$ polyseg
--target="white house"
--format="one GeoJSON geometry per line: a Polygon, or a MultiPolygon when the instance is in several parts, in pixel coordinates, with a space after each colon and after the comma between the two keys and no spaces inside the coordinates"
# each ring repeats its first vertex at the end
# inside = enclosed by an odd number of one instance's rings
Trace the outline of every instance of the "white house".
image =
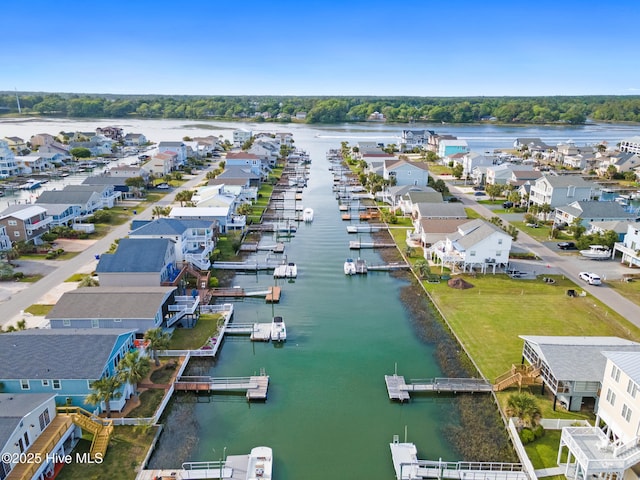
{"type": "Polygon", "coordinates": [[[158,152],[161,154],[176,153],[176,166],[182,165],[186,162],[187,158],[187,148],[185,143],[181,141],[176,142],[168,141],[163,141],[158,144],[158,152]]]}
{"type": "Polygon", "coordinates": [[[576,201],[566,205],[556,207],[554,223],[559,224],[566,223],[568,226],[578,219],[583,226],[587,227],[593,222],[616,221],[631,221],[638,217],[635,214],[627,212],[621,204],[611,201],[605,202],[586,200],[588,201],[576,201]]]}
{"type": "Polygon", "coordinates": [[[428,142],[429,136],[433,132],[426,130],[402,130],[400,142],[400,151],[410,151],[416,148],[422,149],[425,148],[428,142]]]}
{"type": "Polygon", "coordinates": [[[475,167],[482,166],[490,166],[498,163],[496,157],[492,156],[486,156],[479,153],[471,151],[464,154],[461,159],[461,163],[463,166],[463,177],[470,175],[475,167]]]}
{"type": "Polygon", "coordinates": [[[456,232],[447,236],[444,240],[439,241],[426,250],[432,261],[453,269],[458,268],[463,272],[472,271],[478,267],[481,273],[486,273],[488,268],[492,268],[492,273],[496,274],[496,267],[506,267],[509,262],[509,254],[512,243],[512,237],[495,225],[480,219],[475,219],[466,223],[459,225],[456,232]]]}
{"type": "Polygon", "coordinates": [[[617,251],[621,252],[622,256],[621,262],[629,265],[630,266],[640,266],[640,224],[634,223],[628,225],[627,232],[622,242],[617,242],[614,244],[613,257],[615,257],[617,251]]]}
{"type": "Polygon", "coordinates": [[[7,141],[3,140],[0,140],[0,178],[6,178],[18,174],[19,168],[15,159],[15,154],[10,148],[7,141]]]}
{"type": "Polygon", "coordinates": [[[243,129],[238,129],[233,131],[233,142],[234,146],[240,147],[246,142],[251,139],[253,135],[252,131],[243,129]]]}
{"type": "Polygon", "coordinates": [[[228,231],[243,231],[246,227],[246,216],[235,214],[233,209],[228,207],[173,207],[169,215],[170,218],[187,219],[197,219],[217,221],[220,233],[225,233],[228,231]]]}
{"type": "Polygon", "coordinates": [[[540,206],[548,204],[553,208],[576,201],[585,200],[589,200],[598,195],[600,188],[596,183],[584,180],[582,177],[573,175],[543,175],[532,184],[530,191],[530,202],[540,206]]]}
{"type": "Polygon", "coordinates": [[[619,150],[623,152],[628,152],[633,153],[640,154],[640,136],[636,136],[624,139],[620,142],[619,150]]]}

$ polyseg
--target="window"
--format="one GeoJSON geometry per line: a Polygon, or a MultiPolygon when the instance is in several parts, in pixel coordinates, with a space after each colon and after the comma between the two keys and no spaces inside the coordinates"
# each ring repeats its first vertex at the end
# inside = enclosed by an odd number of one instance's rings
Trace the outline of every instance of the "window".
{"type": "Polygon", "coordinates": [[[42,380],[41,382],[43,387],[48,387],[49,385],[49,380],[42,380]]]}
{"type": "Polygon", "coordinates": [[[11,226],[17,226],[17,221],[15,220],[8,220],[8,225],[11,226]]]}
{"type": "Polygon", "coordinates": [[[612,406],[615,405],[616,394],[610,389],[608,389],[606,398],[607,400],[612,406]]]}
{"type": "Polygon", "coordinates": [[[13,232],[14,236],[15,237],[20,237],[20,233],[19,231],[15,231],[13,232]]]}
{"type": "Polygon", "coordinates": [[[42,414],[39,415],[39,422],[41,431],[45,429],[46,427],[50,422],[50,418],[48,409],[45,409],[42,414]]]}
{"type": "Polygon", "coordinates": [[[631,395],[632,398],[635,398],[637,393],[639,389],[638,385],[630,379],[628,382],[627,392],[631,395]]]}
{"type": "Polygon", "coordinates": [[[30,388],[29,380],[26,380],[24,379],[20,381],[21,385],[21,389],[24,390],[29,390],[30,388]]]}
{"type": "Polygon", "coordinates": [[[501,245],[502,245],[503,241],[502,239],[498,239],[498,244],[501,245]]]}
{"type": "Polygon", "coordinates": [[[474,251],[470,251],[470,256],[475,256],[476,254],[476,252],[474,251]]]}
{"type": "Polygon", "coordinates": [[[613,365],[612,367],[611,376],[616,382],[618,382],[620,377],[620,370],[617,366],[613,365]]]}
{"type": "Polygon", "coordinates": [[[69,319],[63,319],[63,323],[62,321],[64,327],[70,327],[71,325],[71,320],[69,319]]]}
{"type": "Polygon", "coordinates": [[[119,318],[115,318],[117,319],[114,319],[114,323],[121,323],[122,321],[123,320],[119,318]]]}
{"type": "Polygon", "coordinates": [[[92,319],[91,322],[91,328],[99,328],[99,320],[97,319],[92,319]]]}
{"type": "Polygon", "coordinates": [[[622,417],[628,422],[630,421],[632,413],[632,410],[625,404],[623,404],[622,413],[622,417]]]}
{"type": "Polygon", "coordinates": [[[61,381],[59,380],[52,380],[52,385],[53,389],[61,389],[61,381]]]}

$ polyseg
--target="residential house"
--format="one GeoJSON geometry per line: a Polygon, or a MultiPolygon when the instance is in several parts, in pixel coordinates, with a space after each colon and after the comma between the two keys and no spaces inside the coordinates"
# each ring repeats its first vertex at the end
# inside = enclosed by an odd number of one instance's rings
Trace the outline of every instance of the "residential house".
{"type": "Polygon", "coordinates": [[[613,349],[601,353],[606,360],[602,373],[601,384],[596,418],[593,426],[573,426],[563,428],[557,457],[559,465],[562,458],[567,458],[564,468],[564,474],[569,479],[590,478],[615,478],[627,480],[635,480],[639,479],[640,457],[640,373],[640,352],[620,351],[613,349]]]}
{"type": "Polygon", "coordinates": [[[246,216],[234,214],[235,210],[229,207],[173,207],[168,217],[182,219],[196,219],[218,221],[219,233],[225,233],[228,231],[244,231],[246,227],[246,216]]]}
{"type": "Polygon", "coordinates": [[[225,165],[225,169],[217,178],[225,181],[229,179],[241,179],[249,182],[249,185],[253,187],[259,187],[261,183],[262,176],[259,174],[254,173],[249,167],[244,167],[236,165],[229,166],[225,165]]]}
{"type": "Polygon", "coordinates": [[[384,114],[379,112],[375,111],[368,116],[367,120],[370,121],[386,121],[386,118],[384,114]]]}
{"type": "Polygon", "coordinates": [[[525,167],[516,165],[509,163],[503,163],[503,164],[487,166],[486,169],[485,183],[488,185],[506,185],[508,180],[512,178],[512,173],[516,168],[521,169],[525,167]]]}
{"type": "MultiPolygon", "coordinates": [[[[589,227],[586,232],[588,234],[597,234],[604,235],[605,233],[613,231],[617,234],[619,242],[624,240],[624,238],[628,231],[628,225],[633,222],[628,221],[624,221],[612,220],[610,221],[596,221],[590,222],[589,227]]],[[[637,222],[633,221],[634,225],[637,222]]]]}
{"type": "Polygon", "coordinates": [[[470,176],[475,167],[482,166],[490,166],[498,163],[496,156],[489,156],[481,154],[477,152],[470,151],[462,154],[461,159],[461,163],[463,167],[463,178],[470,176]]]}
{"type": "Polygon", "coordinates": [[[129,133],[124,136],[123,142],[125,146],[140,146],[144,145],[148,143],[148,141],[144,134],[138,133],[129,133]]]}
{"type": "Polygon", "coordinates": [[[384,180],[395,180],[396,185],[427,186],[429,176],[427,163],[423,162],[411,162],[406,160],[395,159],[384,161],[383,176],[384,180]]]}
{"type": "Polygon", "coordinates": [[[171,218],[160,218],[149,222],[135,222],[135,227],[129,234],[129,238],[136,239],[169,238],[175,242],[176,262],[188,262],[195,267],[201,270],[207,270],[212,266],[209,258],[215,246],[215,236],[217,232],[217,226],[214,221],[200,220],[186,220],[171,218]]]}
{"type": "Polygon", "coordinates": [[[438,152],[440,148],[440,142],[444,140],[457,140],[456,136],[445,134],[438,134],[434,132],[429,132],[429,135],[427,149],[431,151],[438,152]]]}
{"type": "Polygon", "coordinates": [[[10,238],[7,234],[7,231],[5,226],[4,225],[0,225],[0,252],[6,251],[11,249],[12,247],[12,243],[10,238]]]}
{"type": "Polygon", "coordinates": [[[449,156],[458,153],[466,154],[470,151],[467,143],[465,140],[451,139],[444,140],[440,140],[438,143],[438,148],[437,153],[440,158],[444,159],[449,156]]]}
{"type": "Polygon", "coordinates": [[[176,168],[177,155],[174,151],[170,153],[163,153],[154,155],[150,160],[143,164],[142,168],[149,173],[150,176],[163,177],[176,168]]]}
{"type": "Polygon", "coordinates": [[[280,145],[285,145],[291,147],[293,146],[294,141],[293,134],[289,132],[277,132],[274,134],[275,138],[279,140],[280,145]]]}
{"type": "Polygon", "coordinates": [[[78,188],[84,186],[73,186],[69,185],[62,190],[52,190],[42,192],[35,202],[36,205],[45,204],[73,205],[79,207],[79,215],[84,216],[89,215],[93,213],[97,210],[103,208],[103,199],[100,194],[96,192],[94,188],[78,188]]]}
{"type": "Polygon", "coordinates": [[[109,187],[113,190],[113,195],[120,195],[116,198],[128,198],[134,195],[135,188],[127,186],[127,181],[130,177],[124,175],[120,176],[107,174],[105,175],[91,176],[86,178],[82,183],[82,185],[86,185],[93,186],[97,188],[102,187],[109,187]]]}
{"type": "Polygon", "coordinates": [[[611,201],[600,201],[587,200],[583,201],[576,201],[566,205],[556,207],[554,222],[557,225],[561,224],[572,225],[575,221],[579,220],[581,225],[588,228],[592,222],[616,221],[634,221],[638,217],[633,213],[627,212],[624,207],[617,202],[611,201]]]}
{"type": "Polygon", "coordinates": [[[149,172],[145,168],[140,166],[132,165],[118,164],[120,165],[109,167],[105,174],[106,176],[130,178],[135,177],[140,177],[147,181],[149,177],[149,172]]]}
{"type": "Polygon", "coordinates": [[[509,255],[512,243],[512,237],[497,226],[481,219],[474,219],[458,226],[455,233],[447,235],[445,239],[437,242],[427,249],[426,254],[434,261],[453,270],[458,267],[462,272],[473,271],[478,268],[481,273],[486,273],[490,267],[495,275],[497,267],[507,267],[509,262],[509,255]]]}
{"type": "Polygon", "coordinates": [[[15,159],[15,154],[10,148],[6,140],[0,140],[0,178],[7,178],[15,175],[19,172],[19,168],[17,163],[15,159]]]}
{"type": "Polygon", "coordinates": [[[415,221],[425,218],[436,219],[467,219],[467,214],[465,208],[461,203],[430,203],[416,203],[413,208],[412,215],[415,221]]]}
{"type": "Polygon", "coordinates": [[[187,159],[187,151],[185,143],[181,141],[176,142],[166,141],[161,141],[157,146],[159,154],[169,154],[176,153],[176,162],[175,167],[177,167],[185,164],[187,159]]]}
{"type": "Polygon", "coordinates": [[[63,157],[68,159],[72,158],[69,152],[70,151],[70,147],[56,141],[52,141],[54,142],[44,144],[39,147],[37,151],[42,154],[46,153],[51,154],[57,154],[63,157]]]}
{"type": "Polygon", "coordinates": [[[159,286],[164,283],[171,283],[177,278],[180,272],[180,268],[177,264],[177,258],[175,242],[169,238],[123,238],[119,242],[115,253],[101,254],[96,270],[102,286],[159,286]]]}
{"type": "Polygon", "coordinates": [[[113,154],[114,141],[101,135],[95,135],[88,141],[73,141],[69,142],[69,150],[76,148],[85,148],[89,150],[92,156],[101,156],[113,154]]]}
{"type": "Polygon", "coordinates": [[[631,267],[640,267],[640,224],[634,223],[627,225],[627,232],[623,239],[624,241],[615,243],[612,256],[614,259],[617,251],[622,254],[621,263],[629,265],[631,267]]]}
{"type": "Polygon", "coordinates": [[[397,185],[386,188],[382,197],[386,202],[390,204],[393,210],[399,209],[405,215],[411,214],[413,210],[413,205],[417,203],[443,203],[442,193],[435,191],[432,187],[407,185],[397,185]]]}
{"type": "Polygon", "coordinates": [[[416,227],[411,236],[414,241],[418,241],[423,248],[427,248],[438,242],[443,240],[449,235],[456,233],[459,227],[465,223],[469,222],[469,218],[449,218],[445,219],[423,218],[416,223],[416,227]]]}
{"type": "Polygon", "coordinates": [[[28,175],[37,172],[41,172],[49,169],[53,167],[52,163],[49,162],[49,155],[44,155],[37,153],[32,153],[28,155],[14,157],[19,170],[19,173],[28,175]]]}
{"type": "Polygon", "coordinates": [[[640,136],[634,136],[626,139],[623,139],[620,143],[619,148],[621,152],[627,152],[631,153],[640,154],[640,136]]]}
{"type": "Polygon", "coordinates": [[[35,459],[31,462],[8,462],[3,459],[0,463],[0,479],[12,479],[41,480],[54,477],[56,461],[71,453],[72,449],[82,435],[81,429],[67,416],[58,416],[56,408],[56,393],[23,393],[19,394],[9,393],[0,393],[0,448],[3,454],[18,458],[23,455],[25,459],[35,459]]]}
{"type": "MultiPolygon", "coordinates": [[[[0,335],[0,381],[3,385],[3,392],[19,396],[33,393],[52,395],[57,394],[55,401],[57,405],[72,405],[87,408],[85,400],[92,391],[91,383],[104,377],[114,375],[118,361],[135,346],[135,330],[123,328],[102,329],[90,328],[81,329],[70,327],[66,331],[55,329],[30,329],[0,335]]],[[[110,402],[111,410],[120,411],[134,390],[129,384],[120,388],[121,398],[110,402]]],[[[91,315],[99,305],[83,302],[84,313],[91,315]]],[[[96,407],[96,412],[102,411],[102,405],[96,407]]],[[[79,289],[80,290],[95,290],[95,288],[79,289]]]]}
{"type": "Polygon", "coordinates": [[[8,235],[12,242],[23,241],[28,242],[33,241],[36,245],[42,244],[41,235],[49,231],[50,226],[52,219],[48,216],[45,208],[35,205],[13,204],[0,213],[0,225],[4,226],[8,235]]]}
{"type": "Polygon", "coordinates": [[[359,152],[359,158],[365,162],[366,162],[368,171],[380,174],[382,177],[384,174],[384,168],[385,162],[390,161],[392,162],[400,160],[395,155],[389,154],[380,150],[377,151],[373,150],[366,150],[363,152],[359,152]]]}
{"type": "Polygon", "coordinates": [[[604,176],[608,174],[610,167],[614,168],[616,173],[623,173],[628,172],[640,167],[640,153],[626,152],[618,152],[620,153],[613,154],[608,157],[604,157],[601,161],[597,171],[599,175],[604,176]]]}
{"type": "Polygon", "coordinates": [[[401,135],[400,144],[399,146],[401,151],[411,151],[415,149],[415,148],[422,149],[426,148],[428,141],[430,135],[434,133],[433,131],[425,130],[402,130],[401,135]]]}
{"type": "Polygon", "coordinates": [[[31,136],[30,141],[32,148],[37,148],[55,142],[55,136],[45,133],[41,133],[43,134],[38,134],[31,136]]]}
{"type": "Polygon", "coordinates": [[[305,121],[307,116],[307,112],[302,111],[300,112],[296,112],[295,117],[296,120],[299,121],[305,121]]]}
{"type": "Polygon", "coordinates": [[[529,200],[533,204],[541,206],[547,204],[554,208],[574,201],[589,200],[599,195],[600,188],[596,183],[584,180],[582,177],[573,175],[545,175],[537,179],[531,187],[529,200]]]}
{"type": "Polygon", "coordinates": [[[519,151],[528,151],[532,154],[536,152],[544,152],[548,150],[553,147],[548,145],[539,138],[535,137],[527,138],[529,137],[523,137],[519,138],[516,138],[513,144],[514,148],[519,151]]]}
{"type": "Polygon", "coordinates": [[[109,287],[101,286],[74,289],[63,294],[53,308],[46,316],[54,331],[66,330],[111,331],[115,329],[128,329],[136,332],[139,339],[148,330],[154,328],[168,328],[175,325],[192,326],[199,315],[199,297],[195,295],[178,295],[185,287],[165,286],[129,286],[109,287]]]}
{"type": "Polygon", "coordinates": [[[240,151],[242,152],[228,152],[225,161],[225,169],[232,167],[239,167],[245,169],[249,168],[249,171],[260,178],[263,178],[266,173],[263,168],[263,164],[261,158],[257,155],[251,153],[240,151]]]}
{"type": "Polygon", "coordinates": [[[10,149],[17,155],[21,155],[25,152],[29,152],[30,150],[26,143],[22,138],[18,137],[4,137],[3,141],[6,141],[10,149]]]}
{"type": "Polygon", "coordinates": [[[60,204],[56,204],[38,203],[39,206],[45,209],[47,217],[50,218],[50,222],[49,229],[58,226],[69,226],[82,216],[80,205],[60,204]]]}
{"type": "Polygon", "coordinates": [[[121,142],[124,138],[124,132],[123,128],[115,126],[109,126],[105,127],[96,127],[96,135],[101,135],[116,142],[121,142]]]}
{"type": "Polygon", "coordinates": [[[543,173],[537,170],[529,169],[523,169],[520,165],[515,169],[511,170],[511,176],[507,179],[506,184],[511,186],[518,187],[525,184],[530,184],[535,181],[543,175],[543,173]]]}
{"type": "Polygon", "coordinates": [[[256,201],[258,197],[258,188],[251,186],[249,178],[221,178],[223,179],[217,178],[209,180],[207,184],[208,186],[217,187],[219,194],[236,198],[238,203],[256,201]]]}
{"type": "MultiPolygon", "coordinates": [[[[264,173],[268,173],[269,169],[275,167],[280,154],[280,145],[279,140],[270,138],[268,139],[259,139],[255,141],[248,151],[249,154],[256,155],[262,162],[262,168],[264,173]]],[[[229,155],[227,154],[227,160],[229,155]]]]}
{"type": "Polygon", "coordinates": [[[237,129],[232,132],[233,145],[236,147],[242,147],[245,143],[251,139],[253,135],[252,131],[243,129],[237,129]]]}

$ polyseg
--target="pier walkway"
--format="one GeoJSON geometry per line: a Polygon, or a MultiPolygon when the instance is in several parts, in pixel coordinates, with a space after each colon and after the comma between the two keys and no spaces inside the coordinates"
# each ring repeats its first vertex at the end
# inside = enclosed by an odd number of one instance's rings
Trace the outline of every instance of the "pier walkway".
{"type": "Polygon", "coordinates": [[[349,241],[349,248],[352,249],[378,248],[396,248],[396,243],[374,242],[349,241]]]}
{"type": "Polygon", "coordinates": [[[227,324],[226,331],[227,335],[249,335],[252,341],[269,341],[271,338],[271,323],[236,324],[234,323],[227,324]]]}
{"type": "Polygon", "coordinates": [[[281,295],[281,287],[276,286],[272,286],[265,290],[248,290],[240,287],[226,288],[215,288],[209,289],[209,294],[215,298],[227,298],[264,297],[268,303],[278,303],[281,295]]]}
{"type": "Polygon", "coordinates": [[[240,377],[214,377],[192,376],[181,376],[174,384],[174,390],[179,391],[212,392],[230,392],[245,391],[247,400],[266,400],[269,380],[269,376],[265,375],[260,376],[240,377]]]}
{"type": "Polygon", "coordinates": [[[493,392],[494,386],[486,380],[474,378],[436,378],[424,380],[412,380],[411,383],[406,383],[404,376],[395,375],[385,375],[385,382],[387,386],[388,395],[391,400],[408,401],[410,398],[410,392],[423,392],[427,393],[431,392],[442,393],[440,392],[458,393],[493,392]]]}

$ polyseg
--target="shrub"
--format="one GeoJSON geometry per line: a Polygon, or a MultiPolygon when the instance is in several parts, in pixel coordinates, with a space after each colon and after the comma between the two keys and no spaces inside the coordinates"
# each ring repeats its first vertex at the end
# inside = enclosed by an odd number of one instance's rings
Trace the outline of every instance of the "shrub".
{"type": "Polygon", "coordinates": [[[14,272],[13,275],[14,280],[19,280],[23,278],[25,276],[23,272],[14,272]]]}
{"type": "Polygon", "coordinates": [[[535,436],[536,439],[538,439],[544,436],[545,434],[545,430],[543,426],[540,424],[533,428],[533,432],[535,436]]]}
{"type": "Polygon", "coordinates": [[[219,279],[216,277],[210,277],[209,280],[208,284],[209,288],[217,288],[219,285],[219,279]]]}
{"type": "Polygon", "coordinates": [[[536,439],[536,437],[534,433],[531,429],[527,428],[523,428],[519,433],[520,438],[523,444],[525,445],[529,443],[530,443],[536,439]]]}

